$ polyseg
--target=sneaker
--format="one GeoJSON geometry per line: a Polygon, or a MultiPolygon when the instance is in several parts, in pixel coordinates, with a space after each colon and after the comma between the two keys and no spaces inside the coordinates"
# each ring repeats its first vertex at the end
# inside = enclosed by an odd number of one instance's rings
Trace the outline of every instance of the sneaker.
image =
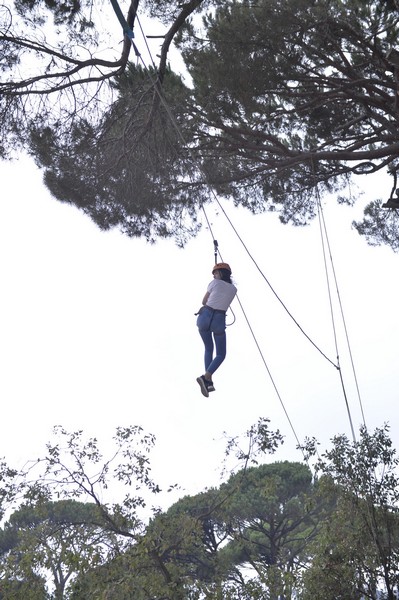
{"type": "Polygon", "coordinates": [[[204,380],[206,381],[206,385],[209,393],[210,392],[216,391],[215,390],[215,389],[214,385],[212,381],[210,381],[204,380]]]}
{"type": "Polygon", "coordinates": [[[199,385],[201,389],[201,393],[206,397],[209,397],[209,393],[207,383],[204,376],[201,376],[196,379],[196,380],[199,385]]]}

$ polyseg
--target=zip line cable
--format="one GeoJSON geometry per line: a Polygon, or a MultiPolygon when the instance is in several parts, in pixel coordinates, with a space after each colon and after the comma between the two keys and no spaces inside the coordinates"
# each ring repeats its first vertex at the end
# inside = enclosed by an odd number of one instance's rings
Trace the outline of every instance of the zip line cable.
{"type": "Polygon", "coordinates": [[[357,393],[358,400],[363,422],[363,423],[367,428],[365,417],[360,391],[359,385],[352,352],[346,321],[343,309],[343,305],[341,300],[341,296],[339,291],[335,269],[331,254],[330,246],[327,232],[326,227],[323,210],[321,210],[321,215],[327,243],[329,251],[331,258],[331,263],[336,289],[340,310],[348,351],[349,356],[356,389],[357,393]]]}
{"type": "MultiPolygon", "coordinates": [[[[337,335],[334,314],[330,282],[327,265],[326,251],[321,218],[321,208],[318,196],[317,197],[317,208],[319,219],[319,223],[323,257],[327,286],[331,318],[334,340],[337,357],[337,361],[341,384],[350,425],[353,441],[356,442],[356,438],[353,425],[352,418],[347,396],[340,365],[337,335]]],[[[332,256],[330,251],[330,259],[332,263],[332,256]]]]}
{"type": "MultiPolygon", "coordinates": [[[[333,275],[338,302],[348,351],[360,409],[364,426],[367,428],[361,396],[351,346],[345,317],[335,268],[325,219],[319,191],[315,175],[314,164],[312,159],[312,168],[315,185],[315,192],[321,237],[328,289],[334,332],[334,336],[338,356],[338,347],[335,329],[328,274],[324,240],[325,240],[328,249],[332,273],[333,275]]],[[[343,380],[341,368],[339,370],[344,395],[354,440],[356,441],[354,434],[353,426],[343,380]]],[[[337,355],[338,365],[339,363],[339,358],[337,355]]]]}
{"type": "Polygon", "coordinates": [[[151,61],[153,68],[156,69],[156,65],[151,52],[149,45],[147,41],[147,37],[145,36],[143,28],[141,24],[141,22],[138,16],[136,14],[136,17],[140,30],[143,39],[146,46],[147,51],[151,61]]]}
{"type": "MultiPolygon", "coordinates": [[[[362,417],[364,426],[367,432],[367,427],[365,419],[358,381],[349,339],[345,318],[334,265],[325,219],[318,188],[316,183],[315,188],[321,238],[322,238],[323,254],[325,261],[326,275],[328,281],[328,273],[324,248],[324,240],[325,238],[328,249],[336,290],[343,325],[349,354],[356,388],[362,417]]],[[[370,520],[370,532],[377,547],[378,545],[378,534],[374,518],[368,500],[366,504],[370,520]]],[[[346,395],[341,368],[340,371],[340,376],[349,419],[353,438],[354,445],[358,445],[355,435],[350,411],[346,395]]],[[[370,477],[374,476],[377,480],[376,468],[369,466],[370,477]]],[[[372,493],[372,498],[375,496],[372,493]]],[[[334,337],[336,338],[334,330],[334,337]]]]}
{"type": "MultiPolygon", "coordinates": [[[[361,395],[351,347],[344,311],[333,259],[323,210],[317,185],[315,186],[316,194],[316,199],[319,222],[321,239],[322,239],[323,252],[330,303],[331,315],[334,333],[334,337],[336,346],[338,364],[339,364],[338,347],[331,296],[326,257],[326,253],[324,241],[325,240],[329,255],[334,282],[345,336],[346,343],[350,360],[352,372],[355,384],[360,410],[364,426],[367,428],[361,395]]],[[[351,415],[342,374],[341,368],[339,369],[342,387],[354,442],[356,442],[351,415]]]]}

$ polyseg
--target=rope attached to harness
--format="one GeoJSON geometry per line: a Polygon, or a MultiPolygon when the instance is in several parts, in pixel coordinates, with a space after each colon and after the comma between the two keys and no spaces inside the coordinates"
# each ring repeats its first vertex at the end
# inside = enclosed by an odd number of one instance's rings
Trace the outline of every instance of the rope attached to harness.
{"type": "Polygon", "coordinates": [[[218,243],[216,239],[213,240],[214,248],[214,254],[215,264],[217,264],[218,260],[217,256],[218,254],[218,243]]]}

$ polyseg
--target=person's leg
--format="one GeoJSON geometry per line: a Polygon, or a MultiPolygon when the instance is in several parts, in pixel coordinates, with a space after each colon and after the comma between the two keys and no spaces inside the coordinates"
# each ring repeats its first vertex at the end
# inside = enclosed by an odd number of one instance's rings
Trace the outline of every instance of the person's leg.
{"type": "Polygon", "coordinates": [[[216,312],[211,324],[211,331],[212,331],[216,349],[215,355],[212,361],[207,368],[206,378],[211,380],[213,374],[219,367],[224,360],[226,355],[226,334],[225,313],[216,312]]]}
{"type": "Polygon", "coordinates": [[[199,332],[204,343],[205,349],[204,364],[205,362],[205,374],[197,378],[202,394],[208,398],[209,392],[216,391],[212,381],[212,373],[218,368],[225,358],[226,352],[225,317],[225,313],[212,311],[211,315],[207,315],[209,309],[205,309],[200,315],[197,321],[199,332]],[[213,360],[214,346],[214,339],[216,346],[216,356],[213,360]],[[204,321],[207,316],[207,322],[204,321]]]}
{"type": "Polygon", "coordinates": [[[212,383],[211,376],[208,371],[209,366],[212,362],[214,347],[212,332],[210,331],[198,330],[204,343],[205,350],[204,357],[205,370],[205,374],[197,378],[197,381],[200,386],[202,394],[207,397],[209,396],[209,392],[215,390],[215,389],[212,383]]]}
{"type": "MultiPolygon", "coordinates": [[[[199,330],[199,332],[204,344],[204,357],[205,373],[207,373],[207,369],[209,365],[212,361],[214,346],[213,339],[211,331],[207,330],[199,330]]],[[[200,387],[201,392],[205,397],[209,397],[209,385],[208,381],[212,378],[207,379],[205,375],[202,375],[196,379],[200,387]]]]}
{"type": "Polygon", "coordinates": [[[204,344],[204,361],[205,371],[207,371],[209,366],[212,362],[214,346],[212,335],[211,331],[198,330],[199,332],[204,344]]]}
{"type": "Polygon", "coordinates": [[[215,357],[213,359],[206,369],[205,377],[208,379],[212,379],[212,374],[218,369],[224,360],[226,356],[227,343],[226,342],[226,335],[225,331],[221,332],[216,332],[213,334],[214,336],[216,351],[215,357]]]}

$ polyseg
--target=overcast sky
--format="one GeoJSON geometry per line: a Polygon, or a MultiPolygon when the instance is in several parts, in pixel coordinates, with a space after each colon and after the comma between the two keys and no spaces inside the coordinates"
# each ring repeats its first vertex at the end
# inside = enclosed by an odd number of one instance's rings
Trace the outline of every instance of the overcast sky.
{"type": "MultiPolygon", "coordinates": [[[[216,391],[207,399],[202,396],[195,378],[203,372],[203,348],[194,320],[211,275],[213,260],[212,237],[206,228],[181,251],[172,241],[159,241],[155,246],[114,232],[102,233],[81,211],[55,201],[42,184],[42,175],[26,157],[16,162],[0,164],[2,191],[0,202],[1,298],[0,355],[2,373],[0,386],[3,414],[0,424],[0,455],[18,465],[41,454],[55,424],[71,430],[82,429],[107,444],[117,425],[139,424],[158,438],[152,461],[154,473],[163,486],[177,481],[188,494],[217,483],[224,447],[223,431],[234,436],[245,431],[261,417],[269,417],[285,437],[285,444],[271,460],[301,460],[294,435],[236,300],[232,306],[237,320],[227,330],[228,356],[214,377],[216,391]]],[[[390,422],[393,441],[398,444],[398,279],[399,257],[387,248],[371,248],[350,226],[361,211],[338,206],[330,199],[325,206],[326,221],[368,429],[390,422]]],[[[324,449],[335,433],[351,434],[338,371],[308,342],[278,303],[222,215],[210,206],[207,210],[224,260],[230,263],[241,300],[287,412],[299,439],[316,436],[324,449]]],[[[305,331],[328,356],[336,360],[318,223],[300,229],[280,225],[275,215],[254,215],[223,205],[271,284],[305,331]]],[[[362,420],[350,364],[338,324],[341,363],[351,414],[357,432],[362,420]]],[[[377,196],[382,182],[369,187],[360,204],[377,196]]]]}

